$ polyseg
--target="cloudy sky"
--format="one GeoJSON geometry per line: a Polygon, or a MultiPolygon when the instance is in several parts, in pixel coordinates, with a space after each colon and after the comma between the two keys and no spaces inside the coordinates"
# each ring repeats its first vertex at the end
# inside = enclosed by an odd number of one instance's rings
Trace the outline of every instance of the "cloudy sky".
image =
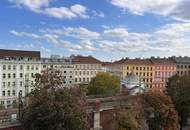
{"type": "Polygon", "coordinates": [[[161,57],[174,55],[179,56],[190,56],[190,0],[0,0],[0,48],[9,49],[40,50],[43,56],[48,56],[52,54],[59,54],[63,56],[68,56],[72,54],[92,55],[102,60],[110,61],[125,57],[140,57],[161,56],[161,57]]]}

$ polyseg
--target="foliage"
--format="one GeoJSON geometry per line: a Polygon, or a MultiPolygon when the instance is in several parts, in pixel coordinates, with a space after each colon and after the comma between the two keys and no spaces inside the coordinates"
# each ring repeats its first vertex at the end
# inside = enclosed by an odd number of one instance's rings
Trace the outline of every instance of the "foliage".
{"type": "Polygon", "coordinates": [[[147,93],[143,95],[143,102],[145,110],[145,115],[149,125],[149,127],[155,130],[159,130],[163,128],[168,129],[177,130],[179,126],[178,121],[178,113],[177,113],[170,97],[162,93],[158,92],[147,92],[147,93]]]}
{"type": "Polygon", "coordinates": [[[86,106],[85,94],[83,90],[76,86],[70,88],[62,87],[63,85],[64,78],[62,77],[61,72],[54,70],[46,70],[41,76],[40,74],[36,75],[36,82],[34,86],[37,88],[31,93],[29,98],[30,98],[28,106],[24,109],[22,114],[22,118],[21,120],[24,126],[27,130],[85,130],[87,125],[86,120],[86,113],[85,104],[86,106]]]}
{"type": "Polygon", "coordinates": [[[0,110],[6,109],[4,108],[6,107],[2,104],[0,104],[0,110]]]}
{"type": "Polygon", "coordinates": [[[101,72],[99,73],[98,73],[96,77],[92,78],[91,82],[90,83],[87,88],[88,92],[88,95],[101,95],[103,96],[108,95],[112,95],[118,93],[120,88],[120,81],[118,77],[113,75],[108,74],[110,73],[101,72]]]}
{"type": "Polygon", "coordinates": [[[12,103],[12,107],[14,108],[18,108],[18,103],[14,100],[12,103]]]}
{"type": "Polygon", "coordinates": [[[136,113],[133,108],[129,108],[127,109],[123,109],[117,112],[116,121],[116,130],[139,130],[139,124],[136,113]]]}
{"type": "Polygon", "coordinates": [[[183,126],[186,124],[188,116],[188,112],[190,114],[190,83],[190,75],[187,75],[181,76],[176,75],[170,78],[169,79],[167,85],[167,91],[166,91],[168,95],[170,95],[174,103],[176,110],[177,110],[180,117],[181,118],[180,125],[183,126]]]}

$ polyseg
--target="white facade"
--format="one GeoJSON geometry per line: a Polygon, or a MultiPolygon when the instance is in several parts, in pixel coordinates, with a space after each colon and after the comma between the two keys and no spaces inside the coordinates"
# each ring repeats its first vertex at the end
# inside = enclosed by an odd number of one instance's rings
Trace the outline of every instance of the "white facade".
{"type": "Polygon", "coordinates": [[[102,71],[101,64],[85,63],[86,64],[82,63],[80,64],[78,63],[76,64],[74,64],[74,75],[75,83],[78,84],[86,84],[90,82],[93,77],[95,77],[98,72],[102,71]]]}
{"type": "Polygon", "coordinates": [[[74,84],[74,66],[75,65],[71,64],[71,60],[68,58],[50,57],[52,58],[42,58],[41,61],[41,70],[44,71],[51,68],[56,69],[62,72],[62,76],[63,76],[65,80],[64,82],[65,86],[69,86],[73,84],[74,84]]]}
{"type": "Polygon", "coordinates": [[[17,101],[18,99],[19,92],[21,91],[23,97],[34,89],[33,87],[34,81],[34,77],[36,73],[40,73],[41,72],[40,61],[30,60],[24,58],[23,60],[13,59],[15,60],[7,60],[1,59],[0,62],[0,104],[7,106],[11,105],[13,101],[17,101]]]}

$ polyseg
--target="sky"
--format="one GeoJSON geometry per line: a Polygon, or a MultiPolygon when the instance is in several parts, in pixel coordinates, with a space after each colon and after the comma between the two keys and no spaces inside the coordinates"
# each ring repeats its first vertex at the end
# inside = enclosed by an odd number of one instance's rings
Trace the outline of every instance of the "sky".
{"type": "Polygon", "coordinates": [[[64,56],[77,55],[91,55],[101,60],[107,61],[111,61],[126,57],[143,57],[158,56],[163,57],[174,56],[190,56],[190,0],[0,0],[0,49],[11,49],[30,50],[41,51],[42,57],[47,57],[53,54],[64,56]]]}

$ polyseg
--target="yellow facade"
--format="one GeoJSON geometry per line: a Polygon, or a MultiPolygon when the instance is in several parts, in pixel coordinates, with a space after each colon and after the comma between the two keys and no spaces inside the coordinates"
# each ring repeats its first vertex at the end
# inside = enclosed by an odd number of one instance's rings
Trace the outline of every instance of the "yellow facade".
{"type": "Polygon", "coordinates": [[[146,65],[140,64],[127,64],[123,66],[123,71],[122,69],[123,73],[122,71],[123,75],[122,78],[125,77],[130,74],[131,70],[132,71],[138,76],[146,83],[147,87],[150,87],[151,89],[152,85],[153,70],[153,66],[150,64],[144,64],[146,65]]]}

